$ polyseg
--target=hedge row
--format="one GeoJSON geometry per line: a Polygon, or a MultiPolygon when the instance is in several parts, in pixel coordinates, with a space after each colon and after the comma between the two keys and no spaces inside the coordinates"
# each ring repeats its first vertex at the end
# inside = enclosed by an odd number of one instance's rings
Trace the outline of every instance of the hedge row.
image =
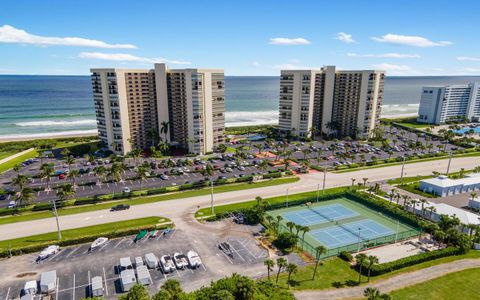
{"type": "MultiPolygon", "coordinates": [[[[445,257],[462,254],[458,248],[453,247],[449,247],[443,249],[430,252],[426,252],[411,256],[403,258],[393,261],[381,264],[373,265],[371,269],[371,275],[375,276],[391,272],[400,269],[421,263],[445,257]]],[[[368,274],[367,268],[362,268],[362,273],[368,274]]]]}
{"type": "MultiPolygon", "coordinates": [[[[26,254],[40,251],[53,243],[49,241],[47,242],[41,243],[34,245],[25,247],[13,248],[9,250],[7,249],[0,252],[0,258],[9,257],[10,253],[13,256],[26,254]]],[[[166,224],[159,227],[153,226],[154,225],[116,231],[100,235],[103,237],[112,238],[122,237],[138,233],[142,229],[152,230],[155,229],[162,229],[166,228],[170,226],[170,224],[166,224]]],[[[90,235],[78,237],[74,239],[64,240],[58,242],[54,244],[56,244],[62,247],[92,242],[100,236],[98,235],[90,235]]]]}

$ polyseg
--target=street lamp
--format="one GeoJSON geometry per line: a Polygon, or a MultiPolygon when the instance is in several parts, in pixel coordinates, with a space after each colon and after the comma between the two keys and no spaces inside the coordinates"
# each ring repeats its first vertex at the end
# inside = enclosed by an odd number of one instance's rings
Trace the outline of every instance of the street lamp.
{"type": "Polygon", "coordinates": [[[214,203],[213,194],[213,182],[212,178],[210,178],[211,188],[211,212],[213,216],[214,214],[214,210],[213,201],[214,203]]]}
{"type": "Polygon", "coordinates": [[[289,190],[287,187],[286,192],[286,206],[288,209],[288,202],[289,190]]]}
{"type": "Polygon", "coordinates": [[[402,186],[403,182],[404,169],[405,163],[405,156],[403,156],[402,165],[401,172],[400,183],[402,186]]]}
{"type": "Polygon", "coordinates": [[[453,156],[453,152],[450,152],[448,164],[446,174],[448,176],[450,168],[451,162],[453,156]]]}
{"type": "Polygon", "coordinates": [[[357,253],[359,253],[360,249],[361,232],[361,229],[359,226],[358,231],[358,236],[357,249],[357,253]]]}
{"type": "Polygon", "coordinates": [[[323,172],[324,170],[323,183],[322,194],[326,193],[325,192],[326,175],[326,173],[327,164],[326,162],[324,168],[323,172]]]}
{"type": "Polygon", "coordinates": [[[319,194],[320,184],[318,184],[317,187],[316,198],[316,202],[318,202],[319,198],[319,194]]]}
{"type": "Polygon", "coordinates": [[[58,240],[61,240],[62,239],[62,235],[61,234],[59,222],[58,218],[58,214],[56,206],[56,201],[55,199],[51,202],[53,202],[53,207],[54,213],[56,220],[58,235],[58,240]]]}

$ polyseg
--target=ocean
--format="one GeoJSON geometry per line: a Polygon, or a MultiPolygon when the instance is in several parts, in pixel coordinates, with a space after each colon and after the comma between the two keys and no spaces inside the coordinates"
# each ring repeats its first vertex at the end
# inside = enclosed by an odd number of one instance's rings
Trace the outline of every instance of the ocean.
{"type": "MultiPolygon", "coordinates": [[[[16,75],[0,75],[0,139],[59,136],[96,133],[96,124],[89,76],[38,76],[16,75]]],[[[237,126],[263,124],[276,124],[278,116],[279,77],[268,77],[226,76],[226,126],[237,126]]],[[[462,84],[480,80],[480,76],[445,76],[443,77],[387,77],[385,83],[385,93],[382,110],[384,116],[415,114],[418,110],[422,86],[446,84],[462,84]]]]}

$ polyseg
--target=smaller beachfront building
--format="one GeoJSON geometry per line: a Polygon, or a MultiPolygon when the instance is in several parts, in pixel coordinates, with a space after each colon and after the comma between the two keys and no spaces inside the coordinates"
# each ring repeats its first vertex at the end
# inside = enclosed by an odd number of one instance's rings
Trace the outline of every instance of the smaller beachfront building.
{"type": "Polygon", "coordinates": [[[441,175],[435,178],[425,179],[420,181],[420,190],[424,192],[443,197],[457,194],[470,192],[480,190],[480,173],[475,173],[473,174],[467,174],[464,178],[458,179],[451,179],[444,175],[441,175]]]}
{"type": "Polygon", "coordinates": [[[480,215],[467,211],[463,209],[452,206],[448,204],[442,203],[436,203],[428,201],[423,204],[423,211],[422,208],[422,204],[418,202],[415,205],[414,210],[415,214],[422,216],[434,222],[439,222],[442,215],[446,215],[450,217],[457,217],[460,221],[461,224],[467,225],[472,224],[476,225],[480,225],[480,215]]]}
{"type": "Polygon", "coordinates": [[[469,201],[468,206],[473,209],[479,211],[480,211],[480,198],[478,197],[474,197],[476,198],[470,198],[469,201]]]}

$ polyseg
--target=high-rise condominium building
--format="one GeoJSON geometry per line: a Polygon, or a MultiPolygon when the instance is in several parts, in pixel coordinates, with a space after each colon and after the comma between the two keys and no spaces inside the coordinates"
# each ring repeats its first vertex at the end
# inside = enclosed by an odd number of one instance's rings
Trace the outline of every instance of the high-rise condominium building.
{"type": "Polygon", "coordinates": [[[219,144],[224,142],[224,70],[193,69],[169,70],[165,64],[156,64],[153,70],[92,69],[92,83],[99,135],[100,139],[114,152],[120,154],[125,154],[136,148],[144,149],[153,145],[161,138],[166,138],[169,143],[185,148],[192,153],[202,154],[212,151],[219,144]],[[160,134],[165,123],[169,124],[167,134],[160,134]]]}
{"type": "Polygon", "coordinates": [[[441,86],[423,87],[420,101],[419,114],[417,121],[423,123],[438,124],[442,124],[450,120],[461,118],[470,120],[471,121],[479,121],[480,117],[480,82],[461,85],[449,85],[441,86]]]}
{"type": "Polygon", "coordinates": [[[385,72],[372,70],[350,71],[336,71],[334,66],[327,66],[317,70],[281,70],[279,117],[279,128],[284,133],[289,133],[302,137],[309,137],[313,134],[326,133],[324,134],[336,133],[341,136],[356,136],[360,134],[369,134],[378,122],[381,112],[381,106],[383,95],[385,72]]]}

